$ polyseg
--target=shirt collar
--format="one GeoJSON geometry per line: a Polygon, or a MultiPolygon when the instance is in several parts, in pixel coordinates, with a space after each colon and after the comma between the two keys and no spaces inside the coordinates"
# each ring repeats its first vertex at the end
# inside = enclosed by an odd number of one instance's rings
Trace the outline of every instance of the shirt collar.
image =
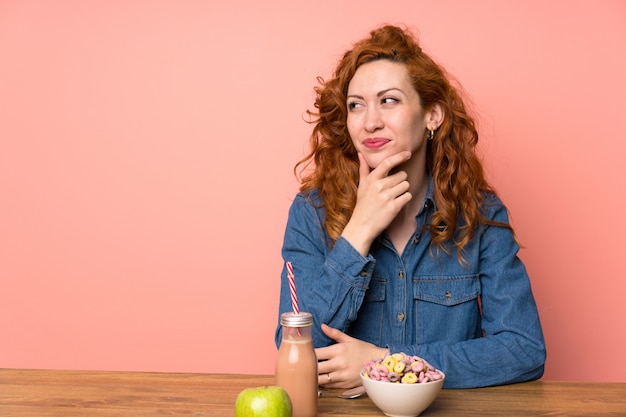
{"type": "Polygon", "coordinates": [[[434,196],[434,181],[432,176],[429,172],[428,178],[428,182],[426,194],[424,200],[422,207],[417,215],[421,215],[424,212],[429,210],[432,208],[436,209],[436,206],[434,196]]]}

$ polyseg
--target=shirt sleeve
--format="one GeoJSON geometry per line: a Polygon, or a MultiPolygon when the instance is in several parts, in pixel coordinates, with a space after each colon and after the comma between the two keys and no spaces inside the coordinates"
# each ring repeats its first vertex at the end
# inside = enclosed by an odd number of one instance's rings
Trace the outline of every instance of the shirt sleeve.
{"type": "MultiPolygon", "coordinates": [[[[390,346],[391,352],[404,352],[422,357],[446,374],[445,388],[466,388],[514,383],[537,379],[543,375],[546,352],[544,339],[537,308],[526,269],[518,255],[519,247],[510,230],[500,226],[484,225],[474,239],[480,239],[480,272],[482,314],[481,321],[484,337],[448,344],[439,342],[406,346],[390,346]]],[[[500,203],[489,207],[491,219],[508,224],[508,216],[505,207],[500,203]]]]}
{"type": "MultiPolygon", "coordinates": [[[[323,227],[323,209],[314,207],[314,202],[299,193],[290,207],[282,251],[284,263],[291,261],[293,267],[299,310],[313,314],[314,324],[312,330],[313,342],[315,347],[329,346],[333,341],[324,335],[320,327],[323,323],[345,332],[356,317],[376,263],[371,256],[364,257],[349,244],[344,238],[340,237],[332,247],[323,227]]],[[[281,277],[279,315],[292,309],[292,305],[286,267],[283,266],[281,277]]],[[[280,323],[275,332],[275,343],[279,347],[282,335],[280,323]]]]}

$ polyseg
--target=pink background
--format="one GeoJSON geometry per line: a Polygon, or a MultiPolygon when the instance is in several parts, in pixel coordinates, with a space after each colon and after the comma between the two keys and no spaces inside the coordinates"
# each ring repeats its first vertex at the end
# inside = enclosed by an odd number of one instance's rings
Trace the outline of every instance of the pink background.
{"type": "Polygon", "coordinates": [[[343,49],[381,23],[405,23],[418,28],[424,47],[463,83],[480,115],[481,148],[490,178],[512,211],[514,224],[525,247],[520,253],[530,273],[548,344],[547,380],[626,381],[626,268],[624,263],[626,120],[624,103],[626,90],[626,3],[618,0],[561,1],[320,1],[305,3],[289,1],[4,1],[0,2],[0,367],[253,373],[272,373],[276,351],[274,341],[283,231],[288,207],[298,187],[291,170],[304,151],[310,128],[303,120],[304,111],[311,108],[316,75],[328,76],[343,49]]]}

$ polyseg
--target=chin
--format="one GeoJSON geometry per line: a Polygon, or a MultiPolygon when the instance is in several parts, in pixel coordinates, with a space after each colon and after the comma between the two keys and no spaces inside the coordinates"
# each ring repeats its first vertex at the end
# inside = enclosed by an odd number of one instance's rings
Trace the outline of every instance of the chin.
{"type": "Polygon", "coordinates": [[[365,158],[369,167],[372,170],[378,167],[381,163],[386,157],[387,156],[380,155],[377,155],[373,156],[368,156],[365,158]]]}

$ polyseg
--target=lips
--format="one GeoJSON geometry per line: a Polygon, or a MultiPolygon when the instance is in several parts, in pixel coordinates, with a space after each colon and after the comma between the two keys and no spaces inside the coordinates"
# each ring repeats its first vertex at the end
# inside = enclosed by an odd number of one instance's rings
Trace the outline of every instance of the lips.
{"type": "Polygon", "coordinates": [[[390,140],[385,138],[368,138],[363,141],[364,148],[365,147],[368,149],[378,149],[382,147],[389,142],[390,142],[390,140]]]}

